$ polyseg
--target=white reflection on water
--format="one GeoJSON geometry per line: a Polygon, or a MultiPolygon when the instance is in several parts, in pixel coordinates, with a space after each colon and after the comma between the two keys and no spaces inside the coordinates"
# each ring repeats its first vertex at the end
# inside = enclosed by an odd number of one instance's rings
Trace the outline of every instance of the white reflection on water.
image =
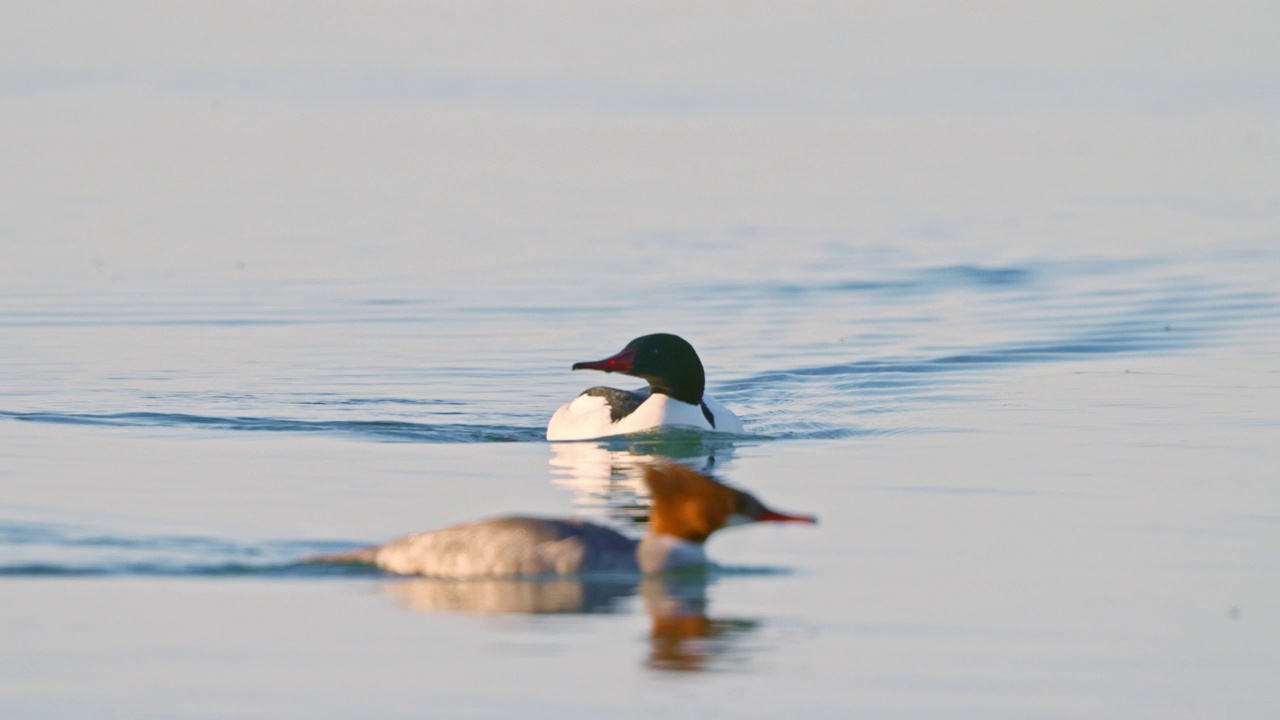
{"type": "Polygon", "coordinates": [[[607,517],[617,522],[642,526],[647,518],[648,494],[643,482],[644,467],[659,459],[676,461],[707,474],[713,474],[730,466],[737,447],[744,443],[743,439],[676,428],[601,440],[549,443],[552,482],[573,492],[575,505],[581,514],[607,517]]]}

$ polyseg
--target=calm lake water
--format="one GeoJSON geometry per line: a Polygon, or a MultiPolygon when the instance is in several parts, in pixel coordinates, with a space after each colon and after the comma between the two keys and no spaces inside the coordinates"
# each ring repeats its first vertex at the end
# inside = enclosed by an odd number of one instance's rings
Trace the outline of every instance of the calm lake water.
{"type": "Polygon", "coordinates": [[[191,5],[61,9],[43,5],[0,9],[0,715],[6,718],[679,717],[1270,717],[1280,713],[1280,118],[1275,7],[956,5],[746,7],[655,4],[610,8],[462,3],[435,6],[191,5]],[[708,544],[721,569],[700,581],[449,582],[300,566],[299,559],[476,518],[514,512],[588,517],[636,531],[635,467],[656,456],[704,467],[782,510],[818,514],[819,526],[730,529],[708,544]],[[660,330],[689,338],[707,365],[709,390],[744,419],[747,436],[663,435],[584,443],[546,443],[542,433],[554,408],[604,377],[568,369],[660,330]]]}

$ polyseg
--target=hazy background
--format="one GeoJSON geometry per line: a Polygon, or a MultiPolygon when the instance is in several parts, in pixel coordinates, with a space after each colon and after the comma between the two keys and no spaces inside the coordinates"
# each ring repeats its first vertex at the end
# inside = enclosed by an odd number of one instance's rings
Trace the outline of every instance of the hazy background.
{"type": "Polygon", "coordinates": [[[805,3],[785,8],[756,4],[621,3],[593,9],[579,4],[464,3],[122,4],[5,3],[1,41],[4,280],[39,282],[43,273],[85,273],[96,265],[119,280],[165,282],[154,274],[241,269],[286,278],[401,278],[461,285],[482,284],[496,260],[522,283],[570,282],[572,273],[628,262],[697,266],[712,276],[727,267],[769,277],[797,275],[830,244],[912,246],[932,257],[1023,257],[1027,236],[1064,254],[1132,254],[1153,243],[1166,252],[1190,252],[1228,237],[1260,241],[1276,221],[1277,53],[1272,35],[1280,13],[1273,4],[1123,3],[805,3]],[[794,249],[790,263],[750,249],[781,237],[794,249]],[[651,251],[655,236],[684,235],[681,257],[651,251]]]}

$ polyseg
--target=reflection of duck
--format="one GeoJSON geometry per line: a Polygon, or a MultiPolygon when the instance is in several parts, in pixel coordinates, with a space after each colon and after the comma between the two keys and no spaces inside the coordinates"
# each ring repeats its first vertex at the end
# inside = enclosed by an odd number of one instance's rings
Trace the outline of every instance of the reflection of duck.
{"type": "Polygon", "coordinates": [[[636,432],[666,426],[692,427],[701,430],[741,434],[743,430],[740,420],[711,396],[705,394],[705,373],[697,353],[689,343],[676,335],[661,333],[634,338],[620,353],[600,361],[574,363],[572,370],[589,369],[621,373],[647,380],[649,387],[635,391],[626,391],[602,386],[592,387],[557,410],[549,422],[547,440],[582,440],[636,432]]]}
{"type": "Polygon", "coordinates": [[[595,442],[576,442],[572,443],[548,443],[551,453],[552,483],[570,490],[574,495],[575,515],[592,518],[608,518],[609,524],[629,526],[642,523],[648,516],[647,490],[644,479],[645,468],[657,460],[655,456],[634,454],[626,450],[615,450],[595,442]]]}
{"type": "Polygon", "coordinates": [[[651,649],[648,664],[652,669],[678,671],[704,671],[710,663],[726,654],[730,640],[757,627],[759,622],[748,620],[710,619],[706,614],[707,603],[705,582],[692,582],[687,578],[669,576],[646,579],[641,588],[647,610],[652,620],[651,649]]]}
{"type": "Polygon", "coordinates": [[[722,527],[761,521],[816,522],[813,517],[783,514],[766,508],[752,495],[729,487],[691,469],[675,463],[659,463],[646,467],[645,478],[652,500],[648,533],[638,541],[599,525],[578,520],[507,517],[474,522],[435,531],[408,536],[386,544],[349,553],[317,557],[314,562],[371,564],[392,573],[447,577],[520,577],[610,572],[651,573],[706,565],[704,541],[722,527]]]}
{"type": "Polygon", "coordinates": [[[532,614],[603,613],[615,610],[619,601],[636,593],[635,579],[585,582],[577,578],[558,578],[547,580],[500,578],[464,579],[412,578],[386,584],[384,590],[408,609],[418,611],[458,611],[491,614],[532,614]]]}
{"type": "Polygon", "coordinates": [[[465,612],[487,614],[525,614],[530,615],[624,612],[624,602],[639,590],[651,621],[650,650],[646,663],[652,669],[664,671],[701,671],[741,656],[733,641],[758,627],[760,621],[749,619],[720,619],[707,617],[707,576],[703,574],[685,575],[649,576],[643,580],[560,578],[545,580],[500,579],[488,578],[459,580],[431,578],[414,578],[388,583],[382,589],[406,609],[418,612],[465,612]]]}
{"type": "Polygon", "coordinates": [[[646,467],[661,459],[677,461],[708,474],[732,461],[739,438],[676,428],[662,430],[587,442],[548,443],[553,483],[572,491],[578,516],[607,518],[614,524],[642,524],[648,517],[648,491],[643,479],[646,467]]]}

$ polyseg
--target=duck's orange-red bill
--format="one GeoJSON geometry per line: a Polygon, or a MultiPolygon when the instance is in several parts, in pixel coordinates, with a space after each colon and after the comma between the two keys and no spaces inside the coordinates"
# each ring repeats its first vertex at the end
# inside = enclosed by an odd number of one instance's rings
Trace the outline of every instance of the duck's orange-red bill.
{"type": "Polygon", "coordinates": [[[812,524],[816,524],[818,519],[814,516],[792,515],[781,513],[771,510],[766,509],[756,517],[756,521],[793,522],[800,522],[812,524]]]}
{"type": "Polygon", "coordinates": [[[587,369],[608,372],[628,372],[633,368],[635,357],[635,349],[626,349],[613,356],[599,361],[579,362],[572,365],[572,370],[587,369]]]}

